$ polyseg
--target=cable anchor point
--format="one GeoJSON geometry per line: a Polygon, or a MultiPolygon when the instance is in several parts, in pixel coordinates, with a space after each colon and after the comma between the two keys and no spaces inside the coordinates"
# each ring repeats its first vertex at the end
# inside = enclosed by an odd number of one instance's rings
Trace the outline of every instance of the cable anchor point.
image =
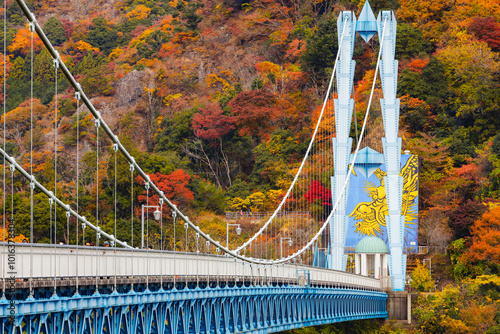
{"type": "Polygon", "coordinates": [[[59,61],[60,59],[59,54],[56,50],[55,52],[56,56],[57,57],[53,58],[53,65],[56,71],[57,69],[58,71],[59,65],[59,61]]]}

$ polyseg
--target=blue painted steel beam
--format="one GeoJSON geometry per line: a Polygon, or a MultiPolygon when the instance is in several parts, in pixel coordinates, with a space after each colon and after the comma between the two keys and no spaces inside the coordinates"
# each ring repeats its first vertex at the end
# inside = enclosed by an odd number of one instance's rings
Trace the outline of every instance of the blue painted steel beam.
{"type": "Polygon", "coordinates": [[[9,317],[9,300],[0,299],[0,325],[3,333],[13,333],[40,334],[44,333],[97,334],[143,334],[147,333],[170,334],[197,334],[220,333],[268,333],[324,324],[355,320],[387,317],[386,306],[387,295],[382,292],[348,289],[290,286],[278,287],[266,286],[258,287],[191,289],[135,293],[96,294],[92,296],[55,297],[50,299],[30,299],[16,302],[16,314],[13,322],[9,317]]]}
{"type": "Polygon", "coordinates": [[[388,214],[386,219],[389,241],[390,254],[388,258],[392,290],[401,291],[405,289],[406,267],[406,255],[403,254],[405,217],[401,215],[402,201],[403,178],[400,174],[401,138],[398,137],[400,102],[396,97],[397,90],[398,62],[395,58],[396,32],[397,24],[393,11],[384,11],[378,14],[378,22],[379,36],[385,36],[380,42],[382,49],[380,70],[383,94],[384,98],[380,100],[386,138],[382,138],[387,175],[384,179],[388,209],[388,214]]]}
{"type": "Polygon", "coordinates": [[[332,195],[333,203],[340,199],[339,204],[330,224],[330,236],[331,254],[327,255],[328,268],[338,270],[345,271],[347,262],[347,257],[344,253],[346,238],[348,218],[346,212],[348,193],[348,185],[342,195],[342,190],[347,178],[347,173],[352,144],[352,138],[349,137],[354,101],[351,97],[355,66],[356,62],[352,59],[356,29],[356,18],[353,12],[349,11],[344,11],[339,17],[337,22],[338,32],[338,39],[340,54],[337,64],[337,76],[338,98],[334,100],[335,116],[336,137],[332,139],[333,143],[334,165],[334,175],[331,179],[332,187],[332,195]]]}

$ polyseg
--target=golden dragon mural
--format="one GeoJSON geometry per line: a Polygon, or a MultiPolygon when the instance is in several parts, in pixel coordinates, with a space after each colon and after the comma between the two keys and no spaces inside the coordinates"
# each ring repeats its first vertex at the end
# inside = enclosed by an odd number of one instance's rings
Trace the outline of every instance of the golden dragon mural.
{"type": "MultiPolygon", "coordinates": [[[[387,173],[378,168],[374,173],[380,182],[378,186],[372,182],[366,181],[363,187],[363,191],[372,199],[371,201],[358,203],[349,216],[356,220],[355,227],[355,233],[365,236],[366,235],[376,236],[376,233],[382,234],[382,226],[386,226],[386,217],[388,211],[385,187],[383,178],[387,173]]],[[[414,222],[417,218],[416,199],[418,195],[418,155],[411,155],[401,172],[404,180],[403,185],[403,189],[402,210],[401,215],[405,216],[405,228],[415,224],[414,222]]]]}

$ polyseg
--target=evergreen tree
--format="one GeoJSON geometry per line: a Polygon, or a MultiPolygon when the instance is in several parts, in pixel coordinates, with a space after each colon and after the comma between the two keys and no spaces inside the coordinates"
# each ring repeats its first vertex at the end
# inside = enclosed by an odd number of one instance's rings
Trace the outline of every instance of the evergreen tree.
{"type": "Polygon", "coordinates": [[[67,41],[67,39],[65,35],[65,31],[62,22],[54,16],[53,16],[46,22],[43,28],[46,35],[53,45],[60,45],[65,42],[67,41]]]}

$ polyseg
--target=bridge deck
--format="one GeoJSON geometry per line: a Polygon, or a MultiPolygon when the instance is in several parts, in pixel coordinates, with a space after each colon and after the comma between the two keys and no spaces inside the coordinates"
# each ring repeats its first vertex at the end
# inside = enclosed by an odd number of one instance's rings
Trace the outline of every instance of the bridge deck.
{"type": "MultiPolygon", "coordinates": [[[[305,274],[312,284],[319,286],[351,286],[378,291],[381,287],[379,280],[359,275],[298,264],[286,264],[275,266],[248,264],[229,257],[216,255],[148,250],[96,247],[79,247],[63,245],[15,244],[15,257],[9,270],[5,266],[2,274],[7,278],[12,277],[20,288],[26,286],[31,275],[36,286],[53,286],[53,277],[57,277],[57,286],[71,285],[78,275],[80,285],[95,285],[97,276],[100,285],[112,284],[115,275],[123,284],[142,282],[150,278],[153,283],[161,279],[166,282],[173,281],[174,274],[179,281],[213,281],[218,279],[222,281],[233,280],[268,282],[272,278],[276,282],[296,282],[300,274],[305,274]]],[[[5,260],[9,254],[7,247],[1,247],[2,256],[5,260]]]]}

